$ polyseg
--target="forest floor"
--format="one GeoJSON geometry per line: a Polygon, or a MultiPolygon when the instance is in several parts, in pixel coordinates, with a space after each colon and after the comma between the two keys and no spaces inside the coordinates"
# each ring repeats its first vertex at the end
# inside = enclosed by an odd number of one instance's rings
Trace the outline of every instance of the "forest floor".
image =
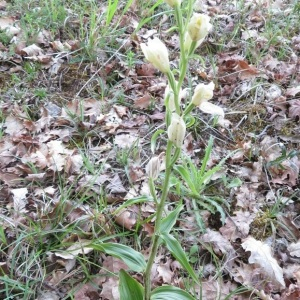
{"type": "MultiPolygon", "coordinates": [[[[157,35],[168,47],[172,67],[178,64],[178,38],[176,30],[169,30],[174,24],[173,11],[162,1],[81,1],[13,0],[0,3],[0,299],[38,299],[119,300],[117,271],[129,268],[119,259],[85,246],[92,241],[109,241],[130,246],[147,256],[152,233],[155,210],[153,202],[149,201],[119,209],[125,201],[149,196],[145,167],[151,155],[151,136],[160,128],[164,129],[164,93],[168,80],[144,59],[140,44],[157,35]]],[[[195,285],[169,252],[162,246],[153,268],[153,287],[168,284],[183,288],[197,299],[278,299],[289,300],[300,299],[300,191],[299,187],[300,149],[300,5],[298,1],[242,0],[231,1],[203,0],[195,3],[195,10],[211,16],[212,30],[191,61],[184,87],[191,88],[200,82],[214,82],[216,86],[212,102],[225,110],[224,126],[218,125],[217,119],[198,110],[193,113],[194,121],[184,142],[182,162],[190,161],[199,169],[210,137],[214,138],[213,149],[206,167],[211,168],[228,156],[222,167],[201,189],[204,199],[222,203],[221,213],[180,193],[184,183],[174,174],[166,208],[166,215],[181,201],[185,206],[172,232],[183,247],[194,269],[201,278],[201,286],[195,285]],[[200,213],[202,224],[196,220],[200,213]]],[[[166,150],[163,138],[156,146],[157,154],[166,150]]],[[[142,283],[142,276],[137,273],[134,277],[142,283]]]]}

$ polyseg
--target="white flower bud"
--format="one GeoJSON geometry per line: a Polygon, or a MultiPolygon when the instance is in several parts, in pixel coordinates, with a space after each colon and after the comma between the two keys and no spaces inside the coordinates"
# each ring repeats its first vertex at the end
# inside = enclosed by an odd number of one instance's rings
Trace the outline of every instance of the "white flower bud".
{"type": "Polygon", "coordinates": [[[191,101],[195,106],[199,106],[202,103],[209,100],[213,97],[213,91],[215,86],[213,82],[211,82],[207,85],[201,83],[196,86],[194,93],[192,97],[192,101],[191,101]]]}
{"type": "Polygon", "coordinates": [[[188,25],[188,32],[192,41],[198,41],[204,38],[205,38],[212,26],[209,22],[210,21],[210,17],[206,15],[202,14],[195,13],[192,17],[188,25]]]}
{"type": "Polygon", "coordinates": [[[168,51],[165,45],[162,41],[155,37],[156,38],[148,40],[148,46],[144,43],[141,44],[141,48],[144,54],[146,59],[151,63],[158,69],[163,73],[168,73],[170,70],[170,66],[169,62],[168,51]]]}
{"type": "MultiPolygon", "coordinates": [[[[191,46],[192,42],[192,40],[188,32],[186,32],[184,42],[184,49],[187,53],[188,52],[191,46]]],[[[199,40],[198,40],[196,44],[196,48],[198,48],[204,40],[204,38],[199,40]]]]}
{"type": "MultiPolygon", "coordinates": [[[[165,91],[164,98],[165,102],[165,106],[166,104],[167,106],[166,101],[168,97],[168,109],[172,112],[174,112],[176,110],[174,94],[173,90],[171,89],[169,85],[167,85],[165,91]]],[[[177,82],[176,83],[177,85],[177,82]]]]}
{"type": "Polygon", "coordinates": [[[146,172],[148,176],[154,180],[157,179],[160,172],[160,169],[161,165],[160,160],[158,156],[155,156],[151,158],[146,167],[146,172]]]}
{"type": "Polygon", "coordinates": [[[166,0],[164,1],[172,7],[175,7],[176,5],[180,6],[181,4],[181,0],[166,0]]]}
{"type": "Polygon", "coordinates": [[[181,148],[185,137],[186,129],[186,125],[182,117],[181,117],[176,113],[174,113],[172,114],[171,123],[168,128],[168,137],[170,141],[174,143],[174,144],[177,148],[181,148]]]}

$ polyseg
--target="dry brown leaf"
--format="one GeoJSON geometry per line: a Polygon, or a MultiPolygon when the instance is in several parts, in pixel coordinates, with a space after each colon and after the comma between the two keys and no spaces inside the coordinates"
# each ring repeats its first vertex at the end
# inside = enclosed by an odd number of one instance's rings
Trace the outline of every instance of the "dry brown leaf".
{"type": "Polygon", "coordinates": [[[137,222],[137,217],[136,212],[131,209],[124,209],[120,211],[115,218],[115,222],[119,225],[129,230],[132,230],[135,226],[137,222]]]}
{"type": "Polygon", "coordinates": [[[28,189],[26,188],[19,188],[17,189],[12,189],[11,191],[13,195],[14,207],[15,212],[19,212],[24,211],[25,205],[27,204],[26,197],[27,193],[28,195],[28,189]]]}
{"type": "Polygon", "coordinates": [[[1,31],[5,31],[6,33],[7,34],[12,36],[17,34],[20,32],[20,28],[19,28],[14,24],[16,23],[15,19],[11,17],[1,16],[0,19],[0,29],[1,31]]]}
{"type": "Polygon", "coordinates": [[[298,243],[292,243],[287,247],[289,248],[287,248],[290,253],[291,256],[300,257],[300,241],[296,242],[298,243]]]}
{"type": "Polygon", "coordinates": [[[145,95],[141,97],[136,100],[135,99],[134,106],[141,109],[147,109],[151,103],[152,99],[151,95],[147,93],[145,95]]]}
{"type": "Polygon", "coordinates": [[[133,144],[137,146],[137,147],[139,146],[139,142],[137,142],[139,137],[133,134],[120,134],[116,136],[114,142],[117,146],[124,149],[124,148],[128,148],[132,147],[133,144]]]}
{"type": "Polygon", "coordinates": [[[108,183],[107,188],[110,192],[110,193],[115,194],[122,193],[126,193],[127,191],[124,187],[118,174],[114,174],[116,175],[111,179],[109,185],[108,183]]]}
{"type": "Polygon", "coordinates": [[[289,117],[299,121],[300,119],[300,100],[295,100],[291,102],[290,101],[289,116],[289,117]]]}
{"type": "Polygon", "coordinates": [[[246,238],[242,244],[242,246],[246,251],[250,251],[251,254],[248,260],[250,264],[255,264],[261,267],[263,271],[269,278],[274,283],[279,283],[283,287],[285,287],[285,284],[283,276],[283,271],[276,260],[274,259],[272,255],[270,246],[257,240],[250,236],[246,238]]]}
{"type": "Polygon", "coordinates": [[[22,49],[21,51],[22,55],[23,55],[31,57],[36,56],[43,55],[43,50],[41,48],[34,44],[31,45],[22,49]]]}

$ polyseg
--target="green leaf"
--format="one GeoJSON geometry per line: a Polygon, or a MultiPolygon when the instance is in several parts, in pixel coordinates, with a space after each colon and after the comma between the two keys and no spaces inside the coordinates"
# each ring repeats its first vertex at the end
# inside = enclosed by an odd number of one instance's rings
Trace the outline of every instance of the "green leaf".
{"type": "Polygon", "coordinates": [[[160,232],[165,233],[169,233],[175,224],[177,220],[178,216],[180,212],[183,208],[183,206],[181,203],[177,208],[170,213],[167,217],[163,218],[161,224],[160,228],[160,232]]]}
{"type": "Polygon", "coordinates": [[[203,176],[204,173],[206,169],[208,161],[210,157],[212,149],[214,139],[212,138],[214,137],[210,137],[208,144],[205,150],[205,155],[202,161],[201,169],[199,175],[202,176],[203,176]]]}
{"type": "Polygon", "coordinates": [[[181,265],[189,274],[194,280],[195,282],[199,283],[199,279],[198,277],[189,263],[188,259],[185,253],[180,244],[172,235],[165,233],[161,233],[160,236],[161,238],[165,243],[168,249],[181,265]]]}
{"type": "MultiPolygon", "coordinates": [[[[221,217],[222,224],[224,224],[225,223],[226,215],[223,208],[218,204],[216,200],[212,199],[211,199],[208,197],[203,196],[203,198],[213,206],[214,206],[219,213],[220,213],[221,217]]],[[[198,203],[201,205],[204,203],[200,201],[198,203]]]]}
{"type": "Polygon", "coordinates": [[[178,166],[174,166],[174,170],[178,172],[182,177],[189,187],[191,191],[195,194],[198,194],[198,192],[194,184],[191,179],[189,172],[181,165],[176,165],[178,166]]]}
{"type": "Polygon", "coordinates": [[[159,136],[160,135],[166,132],[164,131],[166,130],[159,129],[152,135],[151,140],[151,149],[152,153],[155,153],[156,143],[156,141],[159,136]]]}
{"type": "Polygon", "coordinates": [[[238,178],[235,178],[230,181],[232,182],[229,182],[226,186],[226,188],[229,188],[227,189],[231,188],[238,187],[242,185],[242,181],[238,178]]]}
{"type": "Polygon", "coordinates": [[[93,249],[101,251],[118,258],[122,260],[130,269],[136,272],[142,272],[144,271],[146,267],[146,263],[143,255],[142,254],[127,246],[121,244],[113,243],[107,243],[97,244],[91,243],[93,244],[89,244],[89,247],[93,248],[93,249]]]}
{"type": "Polygon", "coordinates": [[[183,290],[179,288],[172,286],[162,286],[153,290],[150,297],[151,300],[196,300],[190,294],[183,290]]]}
{"type": "Polygon", "coordinates": [[[132,299],[139,300],[143,300],[144,294],[144,289],[142,285],[133,278],[125,271],[121,268],[119,275],[119,284],[120,300],[127,300],[132,299]]]}
{"type": "Polygon", "coordinates": [[[153,198],[149,196],[144,195],[129,199],[116,209],[113,213],[113,215],[114,215],[118,214],[121,210],[127,207],[132,205],[146,202],[150,202],[153,201],[153,198]]]}

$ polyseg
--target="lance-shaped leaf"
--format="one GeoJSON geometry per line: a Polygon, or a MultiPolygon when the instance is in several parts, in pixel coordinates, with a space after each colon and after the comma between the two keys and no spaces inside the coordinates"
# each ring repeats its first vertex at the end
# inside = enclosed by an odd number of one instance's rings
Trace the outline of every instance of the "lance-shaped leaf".
{"type": "Polygon", "coordinates": [[[171,212],[168,216],[162,219],[162,222],[160,227],[160,231],[163,233],[169,233],[175,224],[177,220],[177,218],[180,212],[183,208],[183,206],[181,203],[176,209],[171,212]]]}
{"type": "Polygon", "coordinates": [[[95,244],[93,243],[88,246],[96,250],[98,250],[106,253],[112,256],[116,257],[120,259],[132,270],[136,272],[142,272],[144,271],[146,267],[146,263],[143,255],[142,254],[127,246],[121,244],[113,243],[109,243],[95,244]]]}
{"type": "Polygon", "coordinates": [[[198,277],[189,263],[188,259],[185,253],[180,244],[172,235],[165,233],[161,233],[160,236],[161,238],[165,243],[168,249],[181,265],[189,274],[194,280],[195,282],[199,283],[199,279],[198,277]]]}
{"type": "Polygon", "coordinates": [[[138,300],[143,300],[144,294],[144,289],[142,285],[133,278],[125,271],[121,268],[119,275],[119,286],[120,300],[127,300],[131,299],[138,300]]]}
{"type": "Polygon", "coordinates": [[[183,290],[179,288],[171,286],[161,286],[152,291],[150,298],[152,300],[196,300],[190,294],[183,290]]]}

